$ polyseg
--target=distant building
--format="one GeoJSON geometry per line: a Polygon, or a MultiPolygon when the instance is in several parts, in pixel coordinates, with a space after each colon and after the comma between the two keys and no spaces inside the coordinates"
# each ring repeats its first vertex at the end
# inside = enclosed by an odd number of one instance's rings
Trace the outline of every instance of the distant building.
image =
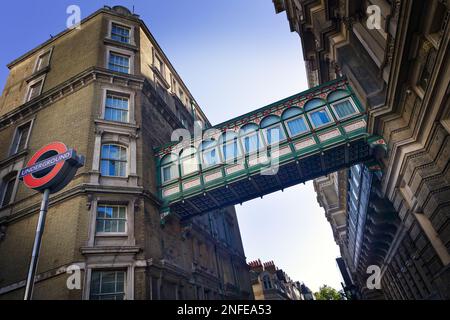
{"type": "Polygon", "coordinates": [[[262,263],[259,259],[249,263],[251,281],[255,300],[312,300],[310,299],[304,299],[301,291],[302,289],[302,283],[291,280],[283,270],[276,267],[273,261],[262,263]]]}

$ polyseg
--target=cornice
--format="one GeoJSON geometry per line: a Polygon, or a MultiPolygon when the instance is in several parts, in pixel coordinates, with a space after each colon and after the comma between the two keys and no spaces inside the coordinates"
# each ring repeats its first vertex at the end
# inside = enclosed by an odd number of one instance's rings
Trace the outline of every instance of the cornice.
{"type": "Polygon", "coordinates": [[[136,85],[134,86],[142,87],[145,81],[145,77],[114,72],[104,68],[95,67],[91,67],[64,82],[38,96],[38,97],[15,108],[11,111],[1,116],[0,117],[0,129],[2,129],[25,117],[35,113],[40,110],[69,95],[88,85],[93,81],[103,78],[111,83],[118,81],[122,81],[127,86],[136,85]]]}

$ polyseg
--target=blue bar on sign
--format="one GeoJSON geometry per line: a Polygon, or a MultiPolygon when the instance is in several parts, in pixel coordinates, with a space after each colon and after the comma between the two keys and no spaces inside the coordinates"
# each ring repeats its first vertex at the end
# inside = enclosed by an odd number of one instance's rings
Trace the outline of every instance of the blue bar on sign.
{"type": "Polygon", "coordinates": [[[72,150],[69,150],[64,153],[58,154],[56,155],[41,161],[29,167],[24,168],[20,171],[19,178],[22,178],[30,174],[32,174],[38,172],[55,165],[61,161],[65,161],[71,158],[72,156],[72,150]]]}

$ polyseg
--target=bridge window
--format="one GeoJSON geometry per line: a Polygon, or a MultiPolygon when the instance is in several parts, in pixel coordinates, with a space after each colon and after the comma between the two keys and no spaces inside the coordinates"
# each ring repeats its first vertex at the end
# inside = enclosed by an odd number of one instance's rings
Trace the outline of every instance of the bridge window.
{"type": "Polygon", "coordinates": [[[292,137],[310,130],[309,129],[308,126],[304,117],[304,116],[300,115],[304,112],[300,108],[296,107],[292,107],[285,110],[282,115],[282,119],[285,120],[285,123],[288,130],[289,135],[292,137]]]}
{"type": "Polygon", "coordinates": [[[196,154],[196,149],[192,147],[182,151],[181,160],[180,159],[182,174],[185,175],[195,172],[198,170],[198,162],[196,154]]]}
{"type": "Polygon", "coordinates": [[[279,117],[271,115],[272,116],[268,116],[261,121],[261,127],[263,130],[266,141],[268,145],[274,144],[285,139],[285,136],[283,128],[279,117]]]}
{"type": "Polygon", "coordinates": [[[309,111],[322,106],[326,104],[326,101],[322,99],[316,98],[309,100],[304,106],[305,113],[307,111],[309,111]]]}
{"type": "Polygon", "coordinates": [[[223,158],[226,163],[232,163],[236,162],[236,160],[241,154],[238,144],[238,141],[236,133],[232,132],[228,132],[224,134],[223,134],[221,139],[222,151],[223,158]]]}
{"type": "Polygon", "coordinates": [[[202,142],[201,146],[202,162],[202,166],[205,167],[209,167],[215,165],[219,163],[219,160],[217,154],[216,142],[213,140],[208,140],[210,141],[206,141],[202,142]]]}
{"type": "Polygon", "coordinates": [[[309,116],[310,120],[315,128],[318,128],[323,126],[332,122],[331,117],[329,113],[326,108],[322,108],[317,110],[310,113],[309,112],[309,116]]]}
{"type": "Polygon", "coordinates": [[[336,115],[339,119],[344,119],[349,117],[357,113],[357,109],[350,98],[347,98],[347,99],[336,102],[331,104],[332,108],[336,115]]]}
{"type": "Polygon", "coordinates": [[[117,145],[110,144],[102,145],[101,156],[101,176],[110,176],[125,177],[127,173],[127,148],[117,145]]]}
{"type": "Polygon", "coordinates": [[[178,177],[178,171],[177,158],[175,155],[171,154],[172,155],[166,155],[161,161],[161,176],[162,182],[166,182],[176,178],[178,177]]]}
{"type": "Polygon", "coordinates": [[[259,131],[258,133],[259,127],[255,124],[248,124],[246,125],[245,125],[240,129],[241,141],[243,145],[245,153],[248,154],[258,151],[260,147],[259,131]]]}

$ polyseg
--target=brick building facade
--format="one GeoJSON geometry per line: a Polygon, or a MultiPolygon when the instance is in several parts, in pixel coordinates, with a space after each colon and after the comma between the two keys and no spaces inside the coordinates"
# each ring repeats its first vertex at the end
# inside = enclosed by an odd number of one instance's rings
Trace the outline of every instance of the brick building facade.
{"type": "Polygon", "coordinates": [[[25,166],[31,155],[41,147],[56,140],[76,149],[78,153],[86,156],[86,164],[67,187],[50,197],[50,204],[38,268],[34,297],[40,299],[252,299],[252,292],[238,224],[233,206],[182,223],[174,217],[161,224],[156,182],[153,148],[168,142],[174,129],[184,127],[192,131],[195,125],[209,127],[208,120],[142,20],[122,6],[102,8],[83,20],[79,29],[67,29],[9,64],[10,71],[0,102],[0,299],[22,299],[41,195],[26,188],[17,178],[18,171],[25,166]],[[66,285],[68,267],[74,264],[81,268],[81,289],[69,290],[66,285]]]}

